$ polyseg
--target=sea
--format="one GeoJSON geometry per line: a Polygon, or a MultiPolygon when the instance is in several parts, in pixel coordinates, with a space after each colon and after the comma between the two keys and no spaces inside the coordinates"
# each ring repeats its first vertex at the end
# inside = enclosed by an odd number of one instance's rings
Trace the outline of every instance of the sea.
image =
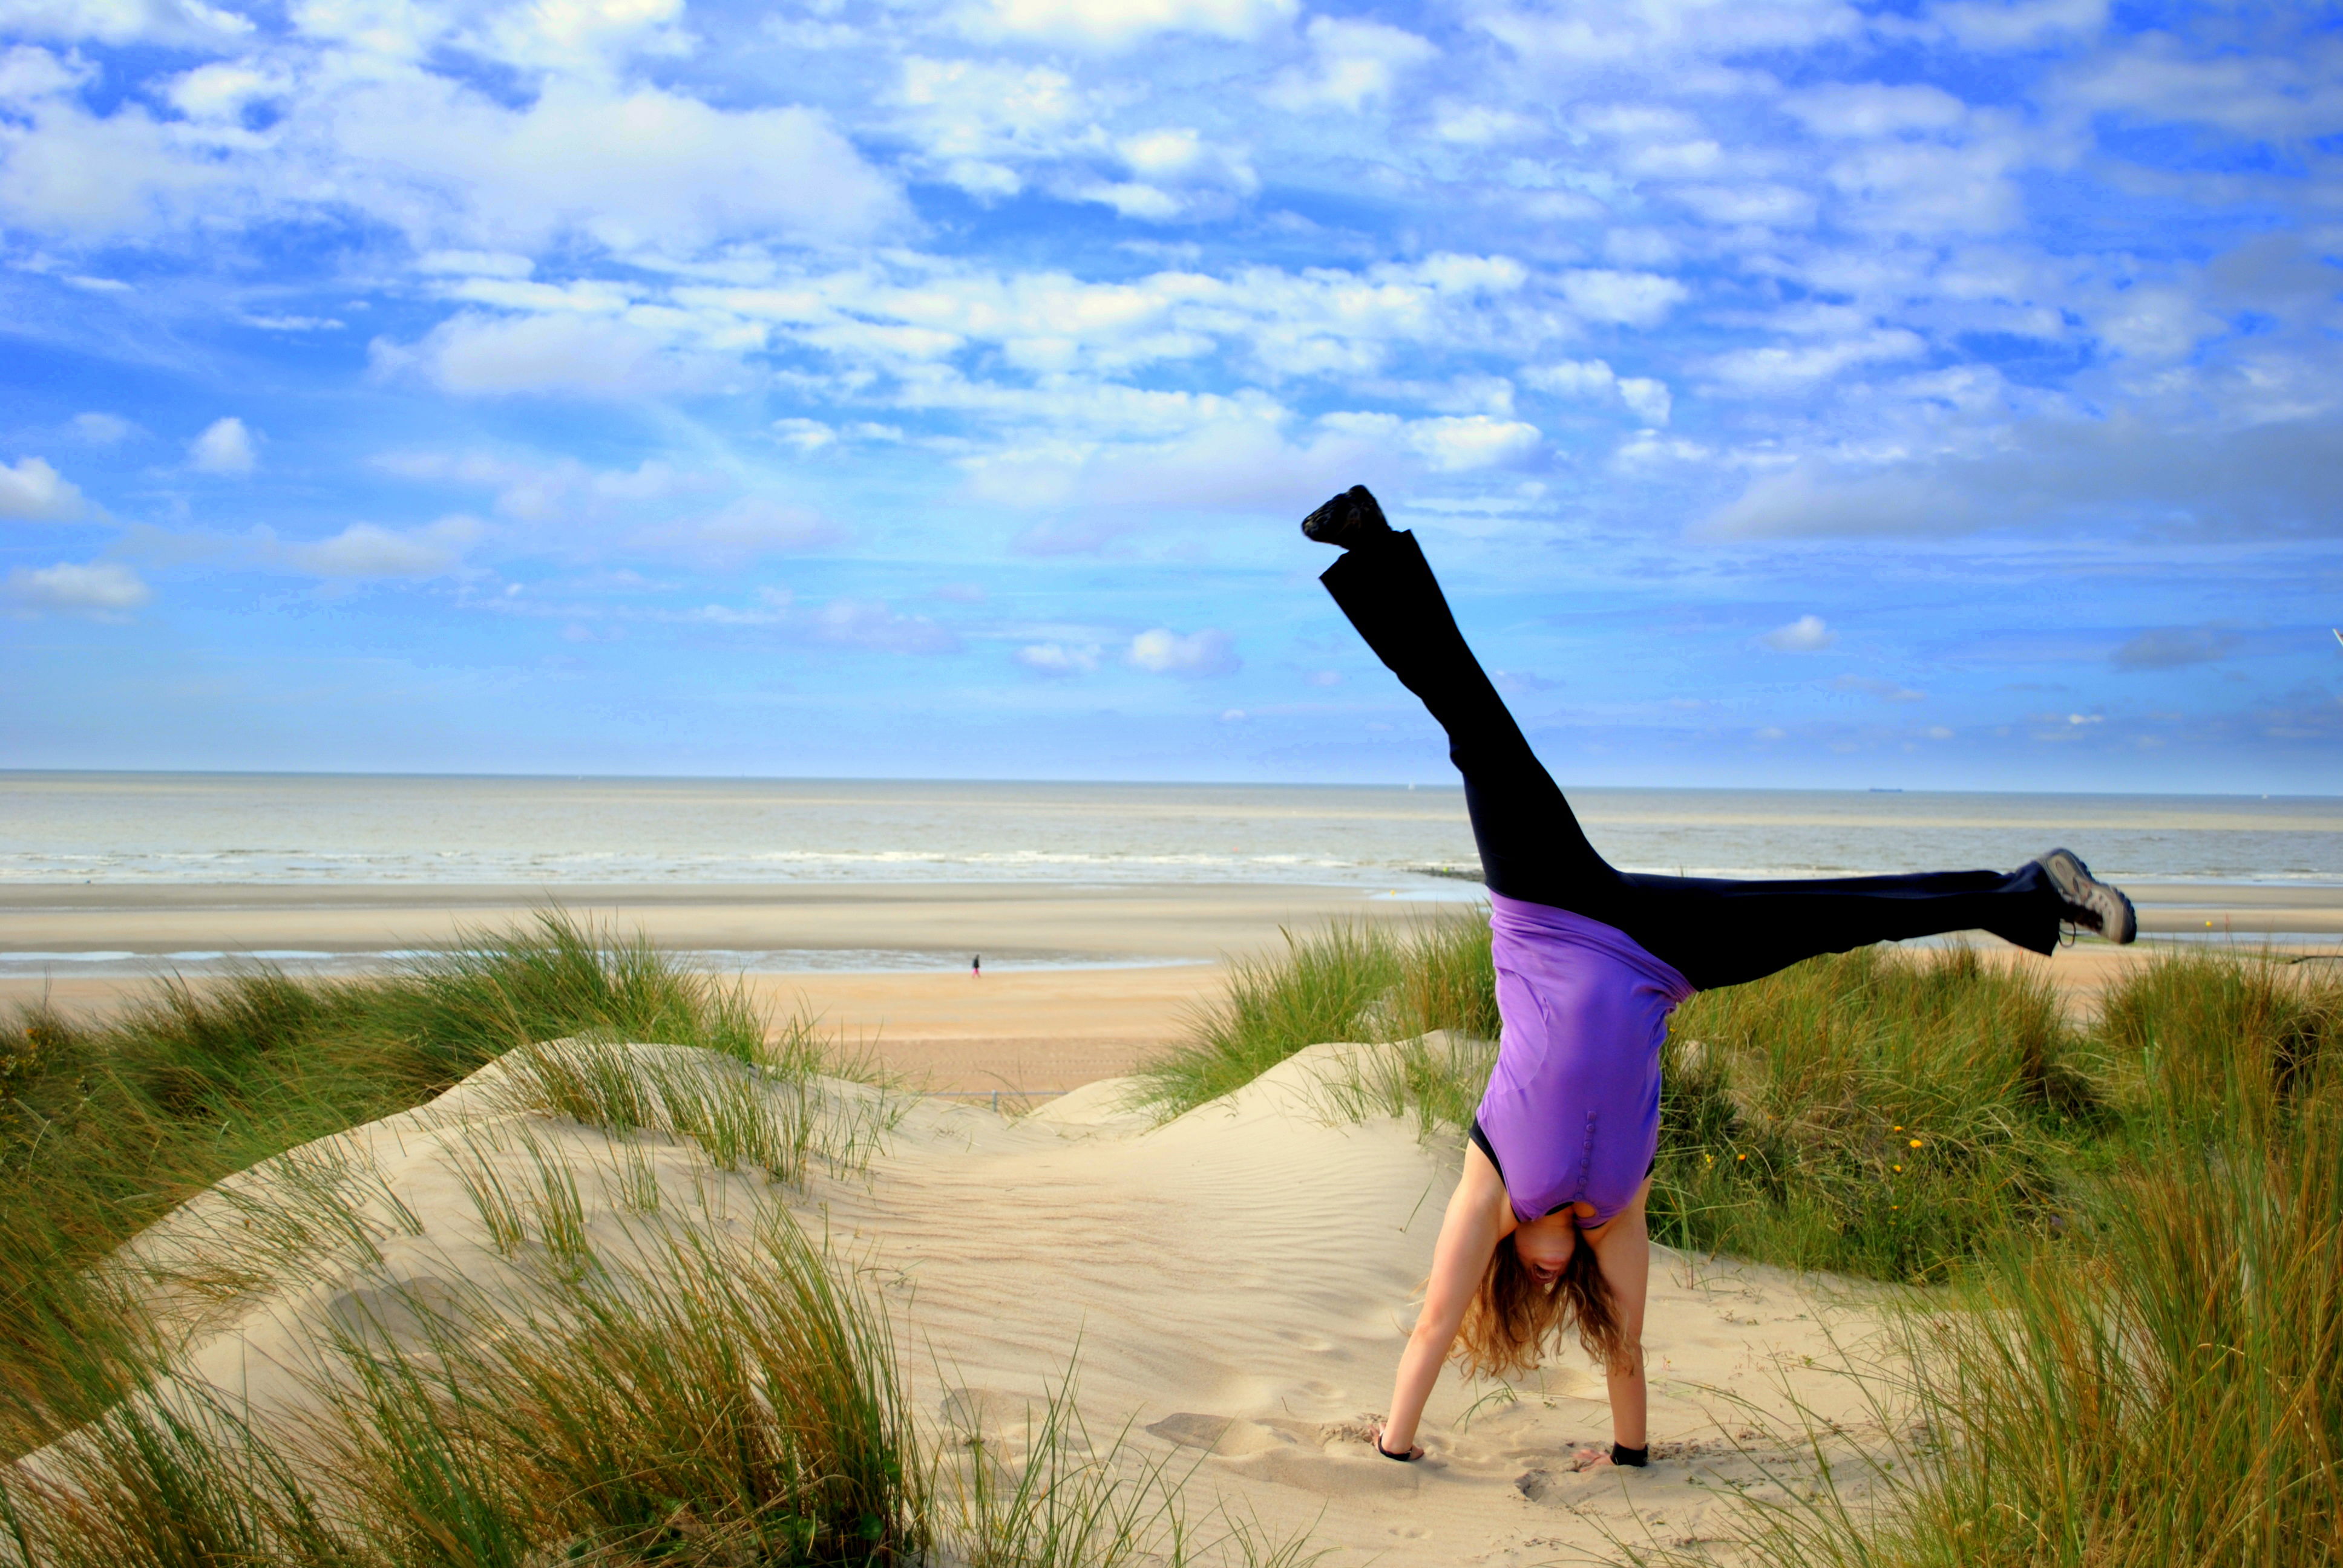
{"type": "MultiPolygon", "coordinates": [[[[341,887],[491,884],[540,890],[828,882],[1287,883],[1357,887],[1379,896],[1430,900],[1477,897],[1477,862],[1460,789],[1406,787],[0,771],[0,900],[9,885],[273,884],[341,887]]],[[[2103,876],[2126,881],[2343,886],[2343,798],[1625,789],[1573,789],[1572,804],[1598,850],[1621,869],[1732,877],[1802,877],[2014,865],[2055,844],[2073,847],[2103,876]]],[[[0,953],[0,972],[71,955],[0,953]]]]}

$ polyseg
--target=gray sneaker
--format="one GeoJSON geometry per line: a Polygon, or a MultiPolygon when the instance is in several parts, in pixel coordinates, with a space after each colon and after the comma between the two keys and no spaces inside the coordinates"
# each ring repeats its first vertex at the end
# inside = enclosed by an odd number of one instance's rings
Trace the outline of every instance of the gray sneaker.
{"type": "Polygon", "coordinates": [[[2037,858],[2066,906],[2065,918],[2119,945],[2135,941],[2137,930],[2136,912],[2130,900],[2121,890],[2094,878],[2084,861],[2070,849],[2055,849],[2037,858]]]}

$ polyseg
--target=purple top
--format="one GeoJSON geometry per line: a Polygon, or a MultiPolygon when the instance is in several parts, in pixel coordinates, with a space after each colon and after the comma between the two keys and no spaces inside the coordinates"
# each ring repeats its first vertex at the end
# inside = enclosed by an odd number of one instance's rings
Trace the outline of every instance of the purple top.
{"type": "Polygon", "coordinates": [[[1669,1014],[1694,989],[1680,973],[1615,928],[1554,907],[1513,900],[1492,892],[1492,923],[1501,1030],[1499,1056],[1476,1115],[1494,1153],[1515,1215],[1525,1223],[1581,1200],[1595,1205],[1595,1216],[1579,1221],[1586,1229],[1607,1221],[1632,1200],[1655,1154],[1660,1109],[1660,1053],[1669,1014]]]}

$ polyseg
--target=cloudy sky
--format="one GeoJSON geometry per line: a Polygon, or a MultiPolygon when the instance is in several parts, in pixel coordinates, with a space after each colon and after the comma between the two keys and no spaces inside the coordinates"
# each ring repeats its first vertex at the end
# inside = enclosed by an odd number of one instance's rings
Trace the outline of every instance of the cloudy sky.
{"type": "Polygon", "coordinates": [[[1332,610],[1293,520],[1332,490],[1364,480],[1424,542],[1466,627],[1558,776],[1591,782],[2336,792],[2343,776],[2343,27],[2329,5],[2109,5],[2102,0],[1450,0],[1353,8],[1305,0],[0,0],[0,766],[1439,781],[1448,775],[1431,728],[1332,610]]]}

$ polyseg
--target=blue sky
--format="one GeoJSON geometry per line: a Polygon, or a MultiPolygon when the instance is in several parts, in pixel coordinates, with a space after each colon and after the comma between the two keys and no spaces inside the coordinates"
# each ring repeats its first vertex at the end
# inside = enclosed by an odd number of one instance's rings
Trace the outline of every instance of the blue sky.
{"type": "Polygon", "coordinates": [[[1363,480],[1423,539],[1469,631],[1558,776],[1581,782],[2335,792],[2343,769],[2343,34],[2332,7],[1723,0],[1479,0],[1351,9],[1297,0],[954,0],[728,6],[679,0],[0,0],[0,623],[5,766],[1439,781],[1448,774],[1433,729],[1332,610],[1293,520],[1330,491],[1363,480]]]}

